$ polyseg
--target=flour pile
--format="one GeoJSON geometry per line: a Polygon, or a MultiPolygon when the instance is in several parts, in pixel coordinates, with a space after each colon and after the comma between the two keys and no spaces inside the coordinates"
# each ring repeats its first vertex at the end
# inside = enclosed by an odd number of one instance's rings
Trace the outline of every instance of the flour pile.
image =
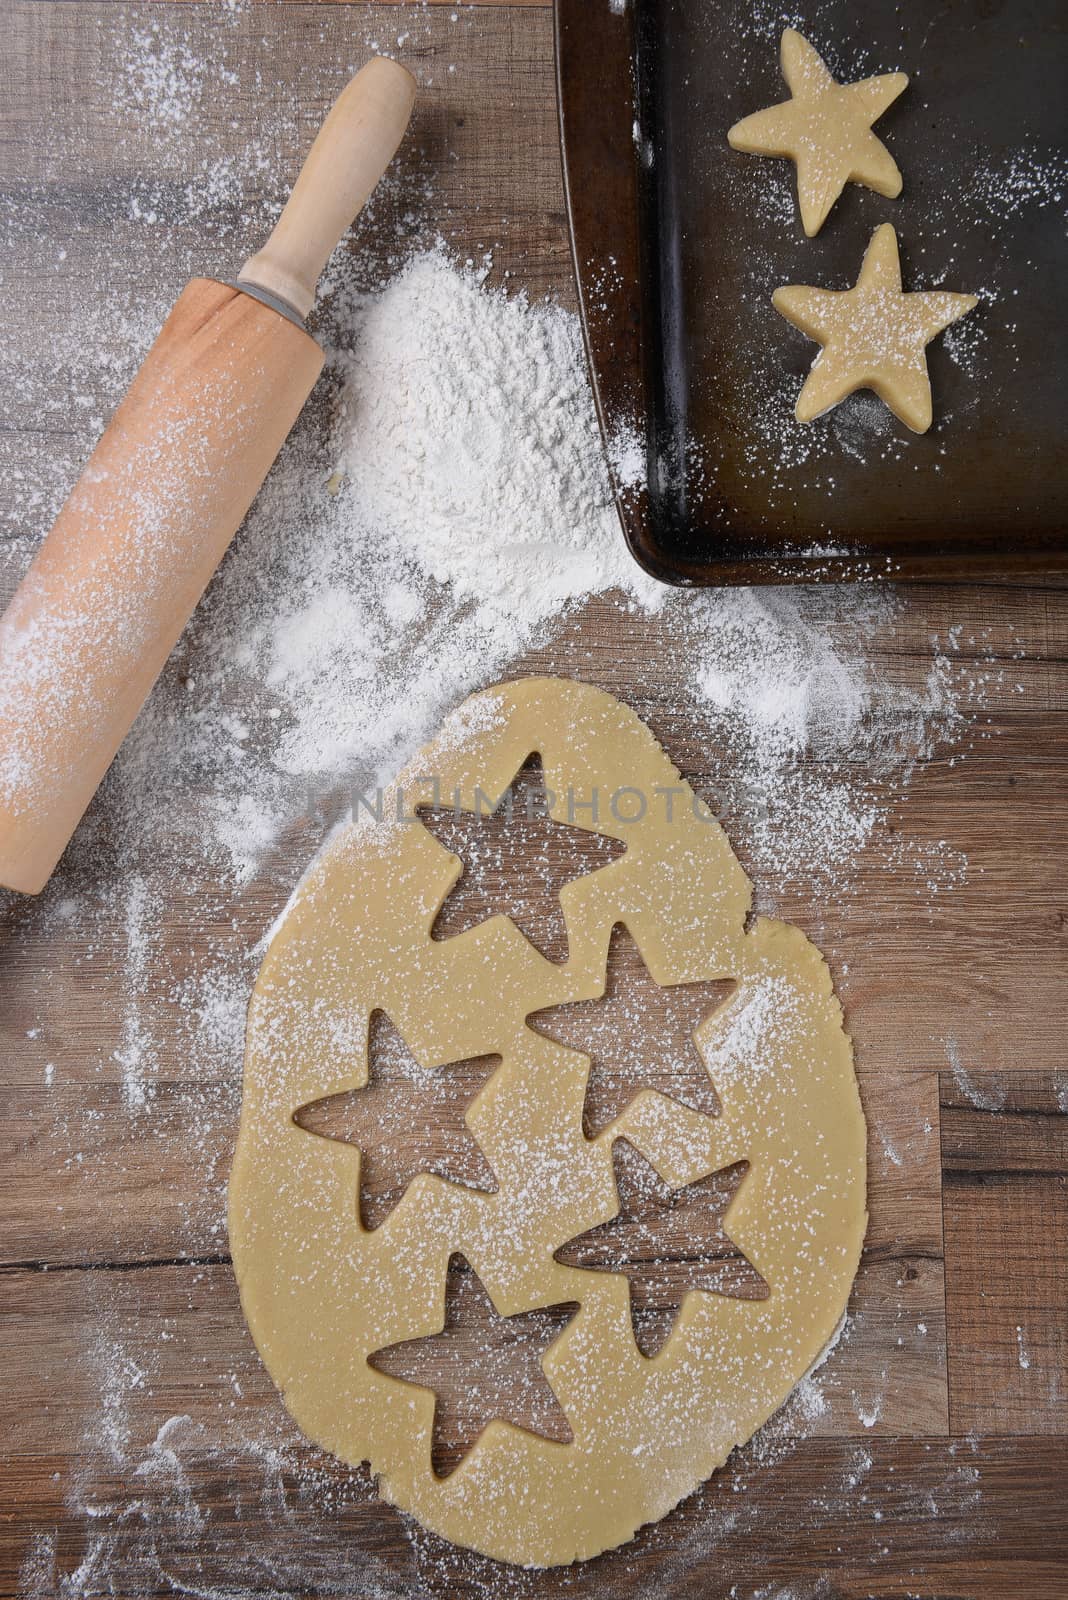
{"type": "Polygon", "coordinates": [[[611,588],[634,592],[647,608],[658,609],[666,592],[636,568],[625,552],[609,493],[575,319],[557,308],[485,294],[474,271],[457,274],[439,252],[417,256],[381,294],[370,298],[356,324],[353,351],[342,362],[348,381],[338,426],[347,443],[343,463],[363,520],[388,533],[421,570],[456,594],[537,629],[579,598],[611,588]]]}
{"type": "Polygon", "coordinates": [[[625,554],[613,508],[575,319],[558,308],[487,293],[474,270],[457,270],[439,250],[419,254],[380,292],[349,298],[333,308],[331,366],[339,384],[328,438],[316,444],[305,429],[284,457],[208,604],[196,650],[214,663],[209,696],[235,671],[251,673],[250,689],[279,701],[263,709],[276,725],[261,746],[267,792],[254,816],[247,787],[238,801],[245,847],[265,840],[264,813],[277,799],[269,773],[324,784],[377,782],[428,733],[436,714],[512,660],[590,594],[617,588],[648,612],[660,608],[667,592],[642,575],[625,554]]]}

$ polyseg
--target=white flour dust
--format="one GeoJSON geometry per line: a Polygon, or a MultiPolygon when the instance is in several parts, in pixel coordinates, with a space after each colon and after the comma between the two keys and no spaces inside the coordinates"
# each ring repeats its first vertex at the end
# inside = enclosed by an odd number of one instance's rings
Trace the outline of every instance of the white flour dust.
{"type": "Polygon", "coordinates": [[[999,1082],[977,1083],[971,1072],[963,1061],[959,1045],[954,1037],[948,1037],[945,1042],[945,1052],[957,1087],[968,1102],[978,1110],[993,1112],[1002,1110],[1006,1101],[1006,1091],[999,1082]]]}
{"type": "Polygon", "coordinates": [[[551,308],[484,294],[473,271],[458,275],[441,254],[419,255],[362,313],[354,330],[353,351],[341,360],[348,383],[337,424],[345,445],[342,461],[362,521],[393,534],[402,555],[459,599],[498,610],[509,633],[539,629],[580,598],[612,587],[632,591],[648,610],[664,604],[665,590],[634,567],[621,546],[615,512],[609,501],[600,440],[592,423],[590,394],[574,317],[551,308]]]}

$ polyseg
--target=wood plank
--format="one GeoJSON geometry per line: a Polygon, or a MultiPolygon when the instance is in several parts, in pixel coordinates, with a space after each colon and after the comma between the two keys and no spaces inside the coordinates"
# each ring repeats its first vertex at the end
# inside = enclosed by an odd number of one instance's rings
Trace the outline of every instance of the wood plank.
{"type": "Polygon", "coordinates": [[[953,1432],[1068,1434],[1068,1075],[994,1074],[985,1071],[941,1079],[944,1205],[947,1258],[947,1322],[950,1335],[950,1410],[953,1432]]]}
{"type": "Polygon", "coordinates": [[[236,1134],[239,1099],[234,1084],[189,1083],[155,1088],[147,1104],[132,1111],[120,1084],[98,1084],[0,1091],[0,1208],[2,1265],[22,1263],[46,1268],[120,1266],[225,1253],[225,1185],[236,1134]]]}
{"type": "Polygon", "coordinates": [[[523,1573],[442,1544],[375,1500],[363,1473],[352,1473],[280,1435],[268,1450],[197,1429],[178,1419],[146,1440],[123,1441],[114,1457],[73,1460],[50,1454],[16,1454],[11,1465],[18,1486],[19,1526],[0,1524],[0,1596],[96,1593],[134,1597],[181,1594],[329,1594],[359,1600],[487,1600],[491,1596],[546,1600],[578,1593],[592,1600],[756,1600],[917,1600],[1063,1600],[1068,1547],[1061,1444],[1054,1440],[999,1439],[933,1443],[875,1440],[868,1446],[813,1440],[785,1446],[769,1440],[736,1455],[715,1479],[630,1544],[576,1569],[523,1573]],[[129,1472],[122,1451],[128,1449],[141,1470],[129,1472]]]}
{"type": "Polygon", "coordinates": [[[854,1437],[943,1435],[949,1430],[939,1144],[938,1084],[934,1075],[861,1075],[861,1094],[868,1122],[869,1226],[843,1341],[821,1374],[819,1388],[828,1409],[812,1428],[815,1434],[854,1437]]]}

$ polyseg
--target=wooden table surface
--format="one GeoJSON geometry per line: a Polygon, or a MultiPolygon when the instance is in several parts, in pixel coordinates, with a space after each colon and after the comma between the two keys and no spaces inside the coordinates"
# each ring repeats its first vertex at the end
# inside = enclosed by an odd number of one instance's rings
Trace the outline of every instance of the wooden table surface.
{"type": "MultiPolygon", "coordinates": [[[[529,1575],[451,1551],[377,1501],[368,1483],[299,1441],[261,1367],[242,1321],[219,1214],[238,1106],[234,1039],[219,1040],[216,1069],[187,1072],[189,1020],[175,999],[184,977],[249,951],[279,911],[317,840],[313,822],[293,829],[252,882],[221,888],[195,859],[180,890],[140,860],[156,937],[139,980],[137,1025],[152,1046],[151,1110],[138,1118],[123,1097],[122,1052],[129,1047],[129,935],[116,885],[132,863],[108,844],[114,796],[103,795],[52,887],[38,902],[0,898],[0,1591],[5,1595],[251,1594],[782,1597],[1064,1600],[1068,1593],[1068,1098],[1065,887],[1068,870],[1068,593],[1053,581],[912,589],[867,644],[876,672],[918,690],[953,629],[964,716],[883,793],[887,815],[840,896],[785,881],[774,903],[828,952],[848,1012],[871,1130],[871,1225],[846,1339],[826,1370],[815,1415],[796,1407],[663,1522],[624,1549],[570,1572],[529,1575]],[[928,853],[967,861],[934,895],[906,864],[928,853]]],[[[6,598],[121,390],[152,323],[195,270],[227,275],[254,241],[258,208],[292,172],[328,100],[375,42],[409,60],[424,83],[414,132],[401,162],[411,211],[463,255],[494,251],[491,279],[574,304],[555,128],[551,11],[539,0],[477,5],[128,5],[9,3],[0,97],[4,416],[0,598],[6,598]],[[174,64],[226,54],[233,90],[206,98],[176,136],[138,100],[130,40],[159,37],[174,64]],[[260,126],[264,95],[286,110],[267,122],[267,174],[243,173],[248,213],[234,195],[165,217],[193,167],[260,126]],[[131,308],[131,347],[85,364],[77,348],[108,294],[131,308]],[[165,225],[145,223],[150,189],[165,225]]],[[[709,749],[684,701],[660,620],[635,619],[604,598],[592,601],[523,666],[590,676],[634,704],[699,791],[712,795],[731,751],[709,749]]],[[[361,250],[388,261],[403,214],[388,196],[361,235],[361,250]]],[[[173,772],[160,779],[160,830],[198,776],[173,772]]],[[[836,604],[830,592],[805,601],[833,636],[836,604]]],[[[741,849],[760,898],[762,864],[741,849]]]]}

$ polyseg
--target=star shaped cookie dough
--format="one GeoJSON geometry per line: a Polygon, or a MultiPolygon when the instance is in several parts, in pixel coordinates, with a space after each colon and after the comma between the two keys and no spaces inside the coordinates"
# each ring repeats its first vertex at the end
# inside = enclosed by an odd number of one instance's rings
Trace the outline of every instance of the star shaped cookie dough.
{"type": "Polygon", "coordinates": [[[843,86],[837,82],[816,50],[796,30],[787,28],[781,42],[782,71],[793,98],[743,118],[729,129],[728,140],[733,149],[757,154],[788,157],[797,167],[798,200],[804,229],[809,238],[817,234],[848,181],[860,183],[891,199],[902,192],[902,175],[884,144],[870,129],[908,85],[908,75],[897,71],[843,86]]]}
{"type": "Polygon", "coordinates": [[[670,1336],[686,1295],[696,1289],[741,1298],[765,1298],[769,1289],[765,1281],[725,1232],[721,1222],[748,1169],[744,1163],[724,1169],[673,1191],[654,1167],[624,1139],[617,1139],[612,1150],[619,1209],[617,1216],[569,1241],[556,1252],[555,1259],[562,1264],[588,1270],[623,1273],[628,1277],[631,1319],[636,1344],[644,1356],[657,1355],[670,1336]]]}
{"type": "Polygon", "coordinates": [[[331,1095],[302,1107],[293,1118],[306,1131],[356,1145],[360,1151],[360,1214],[364,1227],[373,1231],[387,1219],[417,1175],[424,1172],[484,1193],[498,1192],[497,1179],[466,1123],[466,1112],[501,1062],[498,1055],[470,1058],[429,1070],[417,1061],[386,1014],[376,1010],[370,1018],[368,1036],[368,1082],[364,1087],[331,1095]]]}
{"type": "Polygon", "coordinates": [[[925,350],[928,342],[977,306],[978,296],[947,291],[903,292],[897,238],[892,226],[884,223],[872,235],[856,285],[845,292],[800,286],[781,287],[771,298],[776,310],[822,347],[795,405],[797,420],[807,423],[830,409],[859,388],[871,388],[908,427],[921,434],[931,426],[933,407],[925,350]]]}
{"type": "Polygon", "coordinates": [[[693,1031],[727,999],[734,983],[722,980],[660,986],[651,977],[634,940],[623,925],[613,927],[608,954],[604,995],[596,1000],[568,1002],[530,1014],[527,1022],[538,1032],[591,1057],[583,1115],[584,1133],[591,1139],[616,1120],[641,1090],[655,1090],[696,1112],[710,1116],[718,1115],[718,1100],[693,1031]]]}
{"type": "Polygon", "coordinates": [[[611,864],[627,848],[620,840],[552,818],[540,757],[530,755],[492,813],[420,805],[416,810],[421,822],[443,846],[462,859],[463,873],[441,906],[431,932],[438,939],[455,936],[499,913],[508,916],[540,954],[557,963],[567,960],[568,942],[559,889],[570,881],[611,864]]]}
{"type": "Polygon", "coordinates": [[[443,1478],[455,1469],[491,1420],[500,1418],[525,1431],[566,1444],[573,1440],[572,1430],[542,1367],[543,1355],[579,1307],[573,1301],[507,1317],[500,1315],[480,1280],[461,1254],[451,1257],[446,1284],[445,1322],[441,1333],[395,1343],[367,1358],[375,1370],[435,1392],[431,1453],[434,1470],[443,1478]]]}

